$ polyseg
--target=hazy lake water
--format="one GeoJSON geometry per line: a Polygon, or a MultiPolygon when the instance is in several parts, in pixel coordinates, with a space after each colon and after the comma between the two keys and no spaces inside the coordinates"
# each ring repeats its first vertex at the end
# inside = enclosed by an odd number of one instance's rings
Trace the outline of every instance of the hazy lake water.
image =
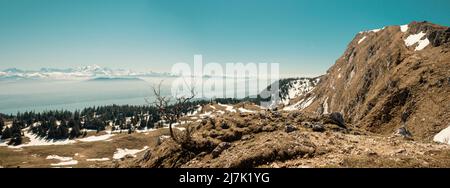
{"type": "MultiPolygon", "coordinates": [[[[154,98],[151,87],[163,80],[162,78],[147,78],[143,80],[127,80],[95,81],[59,81],[37,80],[0,81],[0,113],[5,113],[7,114],[34,110],[35,111],[54,110],[59,109],[70,110],[81,109],[85,107],[116,104],[121,105],[127,104],[134,105],[146,105],[145,97],[152,101],[154,98]]],[[[226,93],[234,92],[239,93],[246,92],[245,84],[245,80],[238,80],[233,85],[237,86],[236,90],[227,90],[226,93]]],[[[163,84],[162,89],[163,95],[170,95],[171,84],[174,78],[165,78],[163,84]]],[[[253,93],[258,92],[253,89],[253,93]]],[[[218,92],[217,96],[221,96],[218,92]]]]}

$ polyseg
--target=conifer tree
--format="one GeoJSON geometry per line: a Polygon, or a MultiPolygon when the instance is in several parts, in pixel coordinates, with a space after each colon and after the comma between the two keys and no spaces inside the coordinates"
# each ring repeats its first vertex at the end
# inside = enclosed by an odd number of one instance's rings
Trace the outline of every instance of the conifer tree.
{"type": "Polygon", "coordinates": [[[77,137],[81,135],[80,125],[79,121],[72,119],[71,119],[68,124],[68,126],[72,128],[69,134],[69,138],[72,139],[77,137]]]}
{"type": "Polygon", "coordinates": [[[8,144],[9,145],[18,145],[22,143],[22,133],[21,129],[23,122],[22,122],[15,120],[14,120],[12,125],[11,128],[8,128],[8,137],[12,138],[11,139],[8,144]]]}
{"type": "Polygon", "coordinates": [[[11,138],[12,135],[11,130],[10,128],[6,126],[7,127],[3,130],[2,135],[2,139],[6,139],[11,138]]]}
{"type": "Polygon", "coordinates": [[[2,135],[2,132],[5,125],[4,121],[2,117],[0,117],[0,135],[2,135]]]}

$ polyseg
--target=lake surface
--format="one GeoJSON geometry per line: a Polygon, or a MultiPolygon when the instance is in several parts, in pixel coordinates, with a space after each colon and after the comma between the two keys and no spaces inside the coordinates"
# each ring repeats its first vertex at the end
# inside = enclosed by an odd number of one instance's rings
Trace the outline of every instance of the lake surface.
{"type": "MultiPolygon", "coordinates": [[[[171,85],[174,78],[146,78],[142,80],[122,80],[100,81],[59,81],[37,80],[0,81],[0,113],[5,113],[7,114],[34,110],[38,112],[46,110],[70,110],[81,109],[85,107],[116,104],[121,105],[127,104],[134,105],[147,105],[145,98],[151,101],[155,99],[151,87],[163,80],[162,91],[163,95],[171,95],[171,85]]],[[[232,83],[225,83],[225,88],[232,88],[233,84],[237,88],[230,90],[217,90],[217,92],[207,92],[208,96],[222,96],[223,91],[226,91],[226,96],[233,96],[233,93],[240,95],[257,93],[261,89],[248,87],[248,80],[239,79],[232,83]]],[[[267,81],[262,82],[267,83],[267,81]]]]}

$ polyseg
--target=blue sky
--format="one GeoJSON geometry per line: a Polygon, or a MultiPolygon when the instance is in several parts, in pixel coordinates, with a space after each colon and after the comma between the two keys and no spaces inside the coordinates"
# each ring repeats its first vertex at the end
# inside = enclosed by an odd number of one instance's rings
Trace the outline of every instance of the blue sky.
{"type": "Polygon", "coordinates": [[[313,0],[309,1],[293,0],[75,0],[0,0],[0,69],[15,67],[23,69],[38,69],[42,67],[66,68],[94,64],[107,67],[141,70],[168,71],[175,62],[193,62],[193,54],[202,54],[205,62],[257,62],[280,63],[281,74],[289,75],[310,76],[323,74],[343,52],[347,45],[357,32],[382,27],[386,25],[399,25],[408,23],[414,20],[420,21],[425,20],[446,26],[450,26],[450,0],[371,0],[313,0]]]}

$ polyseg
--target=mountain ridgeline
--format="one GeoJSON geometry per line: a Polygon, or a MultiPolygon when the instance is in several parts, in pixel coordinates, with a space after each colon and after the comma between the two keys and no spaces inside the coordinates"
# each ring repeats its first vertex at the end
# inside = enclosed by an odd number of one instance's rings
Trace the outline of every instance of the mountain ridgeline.
{"type": "Polygon", "coordinates": [[[391,134],[400,127],[405,126],[411,131],[415,138],[431,140],[433,135],[448,126],[450,117],[450,70],[450,28],[426,22],[413,22],[407,25],[399,26],[389,26],[379,29],[358,33],[348,45],[347,49],[344,53],[319,81],[313,90],[290,101],[287,105],[293,105],[297,101],[310,103],[302,106],[305,113],[322,114],[333,112],[339,112],[344,115],[347,122],[352,124],[356,127],[387,135],[391,134]]]}

